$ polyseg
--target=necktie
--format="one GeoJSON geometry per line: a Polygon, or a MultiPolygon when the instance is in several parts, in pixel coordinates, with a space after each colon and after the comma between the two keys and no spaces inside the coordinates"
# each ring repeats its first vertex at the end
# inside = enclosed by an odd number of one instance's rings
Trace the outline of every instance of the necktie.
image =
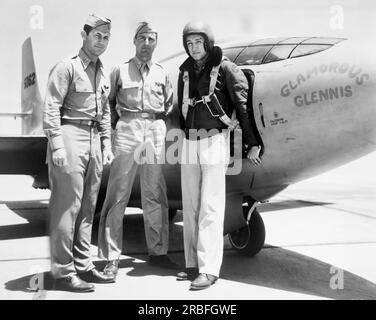
{"type": "Polygon", "coordinates": [[[148,72],[148,65],[146,64],[142,64],[141,68],[140,69],[142,77],[145,78],[147,76],[148,72]]]}

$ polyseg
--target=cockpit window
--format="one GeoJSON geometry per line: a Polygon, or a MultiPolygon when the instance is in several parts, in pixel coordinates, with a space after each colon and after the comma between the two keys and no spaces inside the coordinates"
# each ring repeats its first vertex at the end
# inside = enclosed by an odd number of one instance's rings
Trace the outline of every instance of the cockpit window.
{"type": "Polygon", "coordinates": [[[276,61],[283,60],[288,58],[291,52],[295,47],[297,45],[276,45],[278,46],[274,46],[272,50],[269,52],[265,58],[263,63],[267,63],[276,61]]]}
{"type": "Polygon", "coordinates": [[[265,55],[267,54],[272,47],[272,45],[263,45],[261,46],[252,46],[248,47],[242,52],[241,53],[235,61],[237,65],[241,66],[242,65],[254,65],[261,64],[265,55]]]}
{"type": "Polygon", "coordinates": [[[324,37],[324,38],[317,37],[313,37],[303,41],[302,44],[329,44],[333,45],[338,43],[344,40],[344,38],[328,38],[324,37]]]}
{"type": "Polygon", "coordinates": [[[307,55],[316,53],[327,49],[331,47],[333,45],[325,44],[301,44],[295,48],[291,54],[291,58],[307,55]]]}
{"type": "Polygon", "coordinates": [[[302,42],[303,41],[307,40],[307,37],[290,37],[278,42],[279,45],[284,44],[294,44],[296,45],[302,42]]]}
{"type": "Polygon", "coordinates": [[[243,46],[241,47],[232,47],[224,49],[223,50],[223,56],[226,56],[230,61],[234,61],[239,54],[244,48],[243,46]]]}
{"type": "MultiPolygon", "coordinates": [[[[343,38],[336,38],[314,37],[309,38],[295,37],[290,38],[286,38],[264,39],[251,43],[242,51],[241,50],[238,56],[234,58],[237,65],[257,65],[299,57],[316,53],[327,49],[340,42],[346,40],[343,38]]],[[[230,51],[235,49],[237,47],[232,47],[228,48],[233,57],[236,56],[235,51],[230,51]]],[[[237,48],[244,46],[239,44],[237,48]]]]}

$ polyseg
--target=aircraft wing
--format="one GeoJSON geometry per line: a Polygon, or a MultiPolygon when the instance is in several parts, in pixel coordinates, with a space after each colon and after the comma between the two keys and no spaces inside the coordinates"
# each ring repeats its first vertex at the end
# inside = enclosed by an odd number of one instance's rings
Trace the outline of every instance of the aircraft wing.
{"type": "Polygon", "coordinates": [[[21,136],[0,136],[0,174],[14,174],[37,175],[45,165],[47,141],[47,139],[44,135],[32,136],[21,136]]]}

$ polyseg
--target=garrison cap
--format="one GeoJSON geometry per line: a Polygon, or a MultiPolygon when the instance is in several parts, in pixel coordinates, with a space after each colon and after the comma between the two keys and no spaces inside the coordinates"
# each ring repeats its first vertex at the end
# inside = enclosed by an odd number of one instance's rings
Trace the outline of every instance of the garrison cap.
{"type": "Polygon", "coordinates": [[[87,19],[85,23],[87,25],[93,28],[94,29],[101,26],[105,25],[108,26],[109,32],[111,28],[111,20],[108,18],[102,17],[98,15],[94,14],[90,14],[87,19]]]}
{"type": "Polygon", "coordinates": [[[156,33],[156,36],[158,33],[156,29],[152,24],[146,21],[144,21],[139,23],[135,32],[134,38],[136,38],[139,34],[146,33],[156,33]]]}

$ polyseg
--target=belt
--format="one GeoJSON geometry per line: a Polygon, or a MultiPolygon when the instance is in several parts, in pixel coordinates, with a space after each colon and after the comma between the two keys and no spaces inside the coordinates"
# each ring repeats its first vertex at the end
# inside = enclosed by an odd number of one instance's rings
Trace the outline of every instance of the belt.
{"type": "Polygon", "coordinates": [[[166,116],[165,115],[164,113],[159,113],[141,112],[134,112],[123,110],[119,110],[119,114],[122,116],[129,118],[133,118],[150,119],[159,120],[157,119],[162,119],[164,120],[166,116]]]}
{"type": "Polygon", "coordinates": [[[77,119],[61,119],[61,124],[76,124],[90,127],[95,128],[99,125],[99,122],[95,120],[91,120],[77,119]]]}

